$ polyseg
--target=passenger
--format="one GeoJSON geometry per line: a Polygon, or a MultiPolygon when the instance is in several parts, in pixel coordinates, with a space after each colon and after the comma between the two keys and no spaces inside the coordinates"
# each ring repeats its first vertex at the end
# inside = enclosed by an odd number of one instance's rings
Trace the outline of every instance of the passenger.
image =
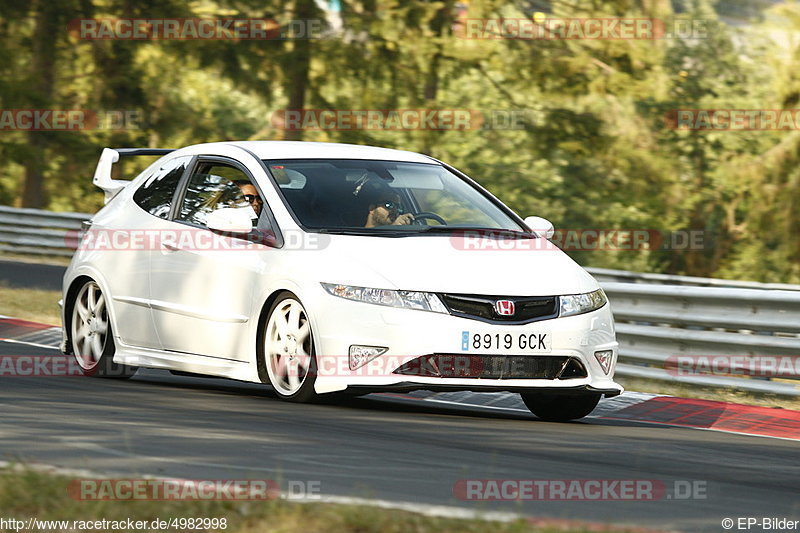
{"type": "Polygon", "coordinates": [[[238,186],[241,192],[242,197],[248,202],[255,212],[257,217],[260,215],[263,207],[263,202],[259,195],[257,190],[253,184],[248,180],[237,180],[233,183],[238,186]]]}

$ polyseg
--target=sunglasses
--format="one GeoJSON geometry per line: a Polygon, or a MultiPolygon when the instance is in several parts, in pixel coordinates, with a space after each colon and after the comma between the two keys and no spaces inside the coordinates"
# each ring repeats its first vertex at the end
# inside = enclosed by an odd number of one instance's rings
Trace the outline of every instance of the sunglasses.
{"type": "Polygon", "coordinates": [[[261,201],[259,195],[245,194],[243,195],[242,195],[244,199],[250,203],[260,203],[261,201]]]}
{"type": "Polygon", "coordinates": [[[391,211],[394,210],[400,210],[400,206],[399,202],[387,201],[383,203],[382,202],[381,206],[386,208],[386,209],[391,211]]]}

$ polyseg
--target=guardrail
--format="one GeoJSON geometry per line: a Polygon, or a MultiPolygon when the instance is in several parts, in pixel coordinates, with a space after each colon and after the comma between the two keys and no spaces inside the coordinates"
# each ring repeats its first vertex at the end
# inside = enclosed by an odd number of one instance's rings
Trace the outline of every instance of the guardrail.
{"type": "Polygon", "coordinates": [[[723,388],[733,387],[751,391],[800,396],[796,380],[800,362],[800,290],[780,290],[658,285],[617,282],[601,282],[611,304],[615,319],[620,350],[617,374],[627,376],[723,388]],[[689,369],[722,372],[727,366],[735,377],[690,373],[689,369]],[[763,378],[772,375],[783,375],[787,380],[777,381],[763,378]]]}
{"type": "Polygon", "coordinates": [[[44,255],[71,256],[74,250],[70,245],[70,236],[77,236],[76,232],[80,230],[82,221],[90,219],[92,214],[76,213],[60,213],[35,209],[13,208],[5,206],[0,206],[0,251],[28,254],[44,255]]]}
{"type": "Polygon", "coordinates": [[[719,287],[786,290],[795,291],[800,291],[800,285],[773,283],[764,283],[752,281],[736,280],[730,280],[715,278],[696,277],[672,275],[657,273],[646,273],[590,267],[586,269],[600,282],[611,282],[615,281],[631,283],[638,283],[707,287],[719,287]]]}
{"type": "MultiPolygon", "coordinates": [[[[690,375],[675,366],[680,357],[712,356],[733,362],[733,374],[745,373],[751,365],[762,366],[777,357],[795,361],[795,370],[800,364],[800,285],[773,284],[589,268],[590,272],[598,279],[609,297],[617,326],[620,354],[617,370],[618,375],[721,388],[733,388],[765,393],[800,396],[796,379],[775,380],[750,376],[690,375]]],[[[71,238],[92,215],[79,213],[60,213],[31,209],[19,209],[0,206],[0,251],[68,256],[72,255],[71,238]]]]}

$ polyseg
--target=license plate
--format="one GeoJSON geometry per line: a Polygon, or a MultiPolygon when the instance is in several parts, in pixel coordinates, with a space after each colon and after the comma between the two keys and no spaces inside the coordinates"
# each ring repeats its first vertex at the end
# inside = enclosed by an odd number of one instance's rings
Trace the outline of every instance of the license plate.
{"type": "Polygon", "coordinates": [[[514,354],[547,353],[551,351],[552,347],[551,333],[542,331],[534,332],[505,331],[501,332],[461,331],[461,353],[507,353],[514,354]]]}

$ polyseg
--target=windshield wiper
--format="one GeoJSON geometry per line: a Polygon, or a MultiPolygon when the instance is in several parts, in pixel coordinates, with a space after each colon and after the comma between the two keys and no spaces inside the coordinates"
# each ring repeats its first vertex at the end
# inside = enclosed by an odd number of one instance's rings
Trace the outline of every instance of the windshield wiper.
{"type": "Polygon", "coordinates": [[[330,229],[324,228],[312,230],[318,233],[326,234],[345,235],[393,237],[403,237],[417,235],[426,231],[419,229],[392,229],[370,228],[340,228],[330,229]]]}
{"type": "Polygon", "coordinates": [[[449,226],[427,226],[426,229],[421,230],[422,233],[463,233],[476,236],[497,237],[504,237],[525,238],[527,239],[539,237],[533,233],[516,230],[501,228],[469,227],[449,226]]]}
{"type": "Polygon", "coordinates": [[[330,228],[314,229],[315,232],[325,234],[391,237],[401,237],[416,236],[428,234],[465,234],[465,236],[474,237],[483,236],[491,238],[509,238],[528,239],[539,237],[533,233],[501,228],[442,226],[420,226],[411,228],[407,226],[401,229],[379,228],[330,228]]]}

